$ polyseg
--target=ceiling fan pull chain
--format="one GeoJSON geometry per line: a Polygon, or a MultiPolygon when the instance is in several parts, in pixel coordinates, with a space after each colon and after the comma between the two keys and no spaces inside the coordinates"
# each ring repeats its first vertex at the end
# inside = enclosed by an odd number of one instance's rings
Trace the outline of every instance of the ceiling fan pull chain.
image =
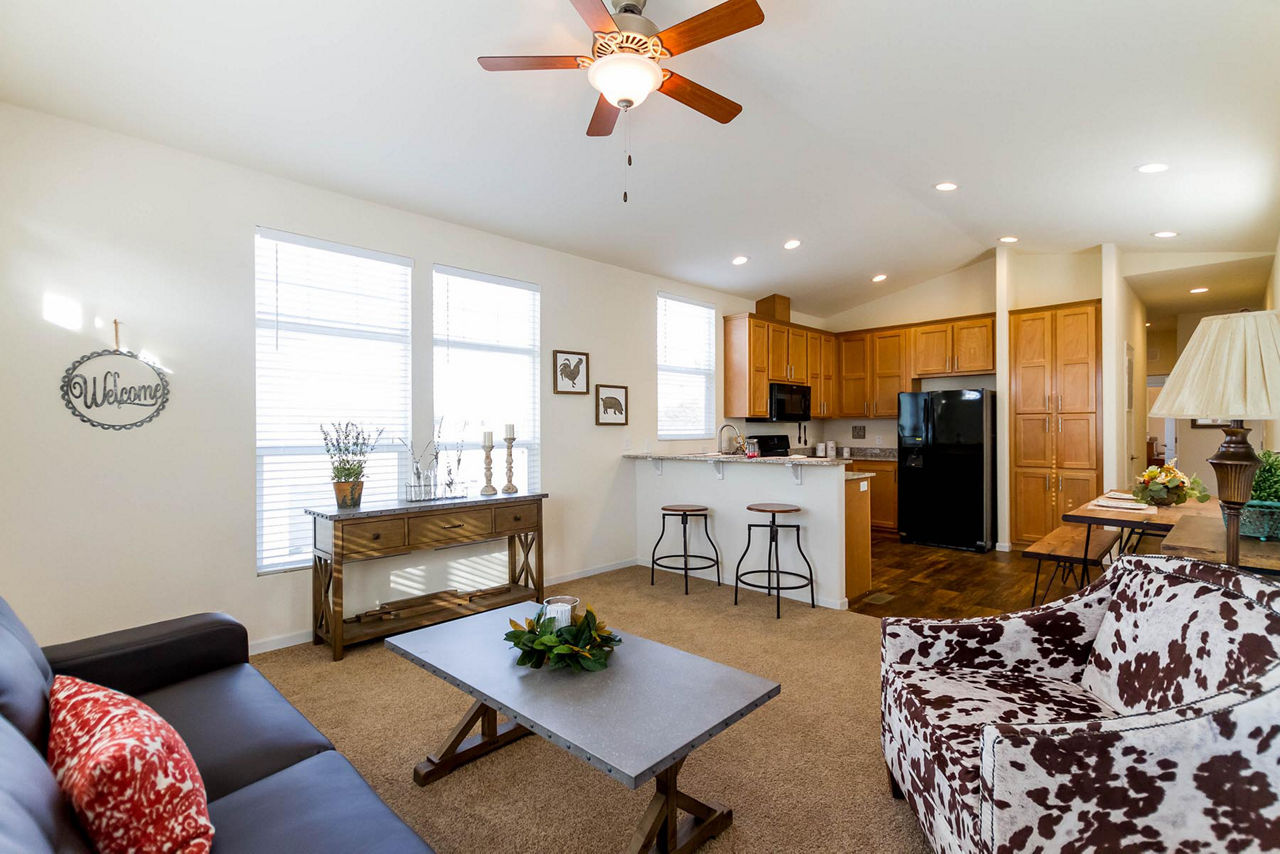
{"type": "Polygon", "coordinates": [[[629,198],[628,193],[628,185],[629,171],[632,164],[631,147],[630,122],[629,115],[631,110],[623,110],[622,119],[624,127],[624,151],[625,155],[623,200],[624,204],[628,202],[629,198]]]}

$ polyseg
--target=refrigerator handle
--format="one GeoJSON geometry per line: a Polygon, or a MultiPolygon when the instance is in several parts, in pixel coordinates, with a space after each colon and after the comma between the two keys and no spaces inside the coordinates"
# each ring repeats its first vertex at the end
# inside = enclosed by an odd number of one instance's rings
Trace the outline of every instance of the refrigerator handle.
{"type": "Polygon", "coordinates": [[[923,425],[924,443],[927,448],[933,446],[933,417],[931,399],[931,395],[926,393],[923,397],[923,425]]]}

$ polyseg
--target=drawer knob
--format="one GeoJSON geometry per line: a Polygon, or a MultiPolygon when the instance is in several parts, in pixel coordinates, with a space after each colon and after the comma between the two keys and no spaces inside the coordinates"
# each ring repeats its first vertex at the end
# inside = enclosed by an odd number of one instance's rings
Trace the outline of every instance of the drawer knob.
{"type": "Polygon", "coordinates": [[[442,525],[442,528],[447,530],[452,529],[459,529],[465,526],[461,523],[456,523],[458,524],[442,525]]]}
{"type": "Polygon", "coordinates": [[[373,534],[372,535],[372,540],[376,541],[380,539],[381,534],[379,533],[375,533],[373,534]]]}
{"type": "Polygon", "coordinates": [[[514,515],[513,516],[513,521],[517,522],[522,521],[522,517],[520,514],[516,514],[514,515]]]}

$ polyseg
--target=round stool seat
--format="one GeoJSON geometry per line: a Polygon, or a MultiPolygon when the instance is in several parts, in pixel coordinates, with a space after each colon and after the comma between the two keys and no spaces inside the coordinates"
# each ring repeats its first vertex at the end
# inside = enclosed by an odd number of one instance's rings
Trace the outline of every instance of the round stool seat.
{"type": "Polygon", "coordinates": [[[662,506],[661,511],[665,513],[685,513],[692,514],[709,512],[707,506],[692,504],[673,504],[662,506]]]}
{"type": "Polygon", "coordinates": [[[779,503],[758,503],[749,505],[746,509],[751,512],[774,514],[796,513],[801,512],[802,508],[795,505],[779,503]]]}

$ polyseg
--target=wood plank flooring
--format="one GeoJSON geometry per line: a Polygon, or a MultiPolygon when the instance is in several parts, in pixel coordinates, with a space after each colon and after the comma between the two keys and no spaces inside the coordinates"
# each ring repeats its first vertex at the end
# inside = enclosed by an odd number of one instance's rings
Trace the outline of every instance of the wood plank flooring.
{"type": "MultiPolygon", "coordinates": [[[[850,603],[850,610],[875,617],[894,616],[937,618],[961,618],[997,615],[1030,607],[1037,562],[1021,558],[1020,553],[991,552],[982,554],[947,549],[901,544],[896,534],[872,532],[872,587],[867,593],[850,603]]],[[[1047,601],[1060,598],[1075,590],[1075,586],[1065,587],[1056,580],[1047,601]]],[[[1053,567],[1047,563],[1041,574],[1041,592],[1053,567]]]]}

